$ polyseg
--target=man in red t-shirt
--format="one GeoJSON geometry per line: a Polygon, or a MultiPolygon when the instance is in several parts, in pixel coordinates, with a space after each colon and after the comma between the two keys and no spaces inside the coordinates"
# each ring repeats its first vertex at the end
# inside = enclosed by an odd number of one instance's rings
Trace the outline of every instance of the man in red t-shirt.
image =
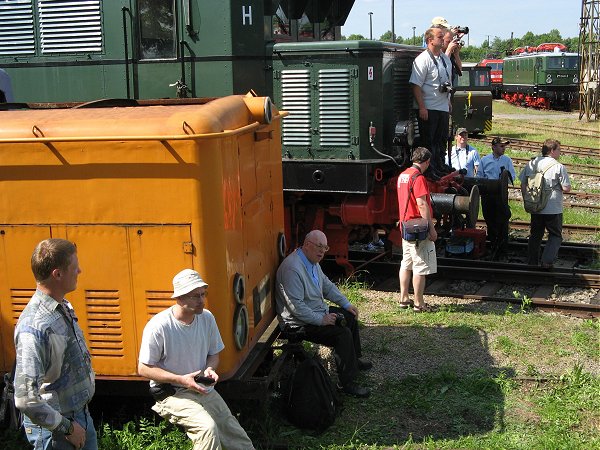
{"type": "Polygon", "coordinates": [[[405,309],[412,305],[415,312],[429,311],[430,307],[425,303],[423,298],[426,276],[437,272],[437,263],[435,247],[435,241],[437,237],[433,221],[433,214],[429,189],[426,179],[422,174],[430,167],[431,152],[422,146],[413,150],[412,157],[413,165],[400,174],[398,178],[397,190],[398,196],[400,221],[421,217],[427,219],[429,223],[429,233],[425,241],[402,241],[403,256],[400,268],[400,291],[401,295],[400,306],[405,309]],[[409,301],[409,288],[411,277],[411,271],[414,294],[414,304],[409,301]]]}

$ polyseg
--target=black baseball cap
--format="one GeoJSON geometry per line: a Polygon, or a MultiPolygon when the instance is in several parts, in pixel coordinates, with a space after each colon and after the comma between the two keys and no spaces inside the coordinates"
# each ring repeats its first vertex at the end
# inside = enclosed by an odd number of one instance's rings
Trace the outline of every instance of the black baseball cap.
{"type": "Polygon", "coordinates": [[[493,145],[500,144],[506,145],[510,144],[510,140],[499,137],[494,137],[491,144],[493,145]]]}

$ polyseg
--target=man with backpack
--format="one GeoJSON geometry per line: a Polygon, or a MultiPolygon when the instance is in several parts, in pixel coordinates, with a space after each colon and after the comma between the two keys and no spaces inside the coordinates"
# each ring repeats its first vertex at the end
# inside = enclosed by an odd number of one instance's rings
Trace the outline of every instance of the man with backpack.
{"type": "Polygon", "coordinates": [[[569,177],[565,167],[558,161],[561,152],[559,140],[547,139],[542,146],[541,155],[531,160],[520,173],[521,188],[526,210],[531,213],[530,236],[528,242],[528,264],[535,266],[540,265],[540,252],[541,242],[546,229],[548,233],[548,239],[541,257],[541,267],[546,270],[551,270],[562,241],[563,203],[563,193],[570,192],[571,188],[569,177]],[[537,173],[542,175],[536,182],[535,177],[537,173]]]}
{"type": "Polygon", "coordinates": [[[361,358],[362,354],[358,323],[358,310],[339,290],[322,271],[319,263],[329,249],[326,236],[321,230],[313,230],[306,235],[302,247],[288,255],[281,264],[276,275],[276,302],[278,318],[282,329],[288,328],[294,331],[302,329],[305,340],[333,348],[340,383],[343,392],[358,397],[368,397],[371,390],[354,382],[359,370],[367,370],[372,367],[372,363],[361,358]],[[326,299],[338,305],[337,307],[327,305],[326,299]]]}

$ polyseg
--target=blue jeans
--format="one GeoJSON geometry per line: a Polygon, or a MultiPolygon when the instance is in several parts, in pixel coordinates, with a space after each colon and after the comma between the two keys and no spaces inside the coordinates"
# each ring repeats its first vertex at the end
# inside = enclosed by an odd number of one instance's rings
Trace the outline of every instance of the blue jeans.
{"type": "MultiPolygon", "coordinates": [[[[34,450],[73,450],[74,448],[66,439],[63,433],[51,431],[38,425],[32,423],[28,417],[24,416],[23,424],[28,441],[32,445],[34,450]]],[[[64,416],[76,420],[86,431],[86,439],[85,444],[82,450],[98,450],[96,430],[92,419],[87,409],[86,408],[74,414],[68,414],[64,416]]]]}

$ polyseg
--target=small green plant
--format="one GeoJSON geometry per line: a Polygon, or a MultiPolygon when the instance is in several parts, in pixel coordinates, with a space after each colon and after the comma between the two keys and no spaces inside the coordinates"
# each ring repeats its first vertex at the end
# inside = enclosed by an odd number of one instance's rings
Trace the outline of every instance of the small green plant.
{"type": "Polygon", "coordinates": [[[525,313],[531,310],[532,304],[532,299],[526,295],[522,294],[518,291],[513,291],[513,295],[516,299],[520,299],[521,300],[520,311],[521,313],[525,313]]]}

